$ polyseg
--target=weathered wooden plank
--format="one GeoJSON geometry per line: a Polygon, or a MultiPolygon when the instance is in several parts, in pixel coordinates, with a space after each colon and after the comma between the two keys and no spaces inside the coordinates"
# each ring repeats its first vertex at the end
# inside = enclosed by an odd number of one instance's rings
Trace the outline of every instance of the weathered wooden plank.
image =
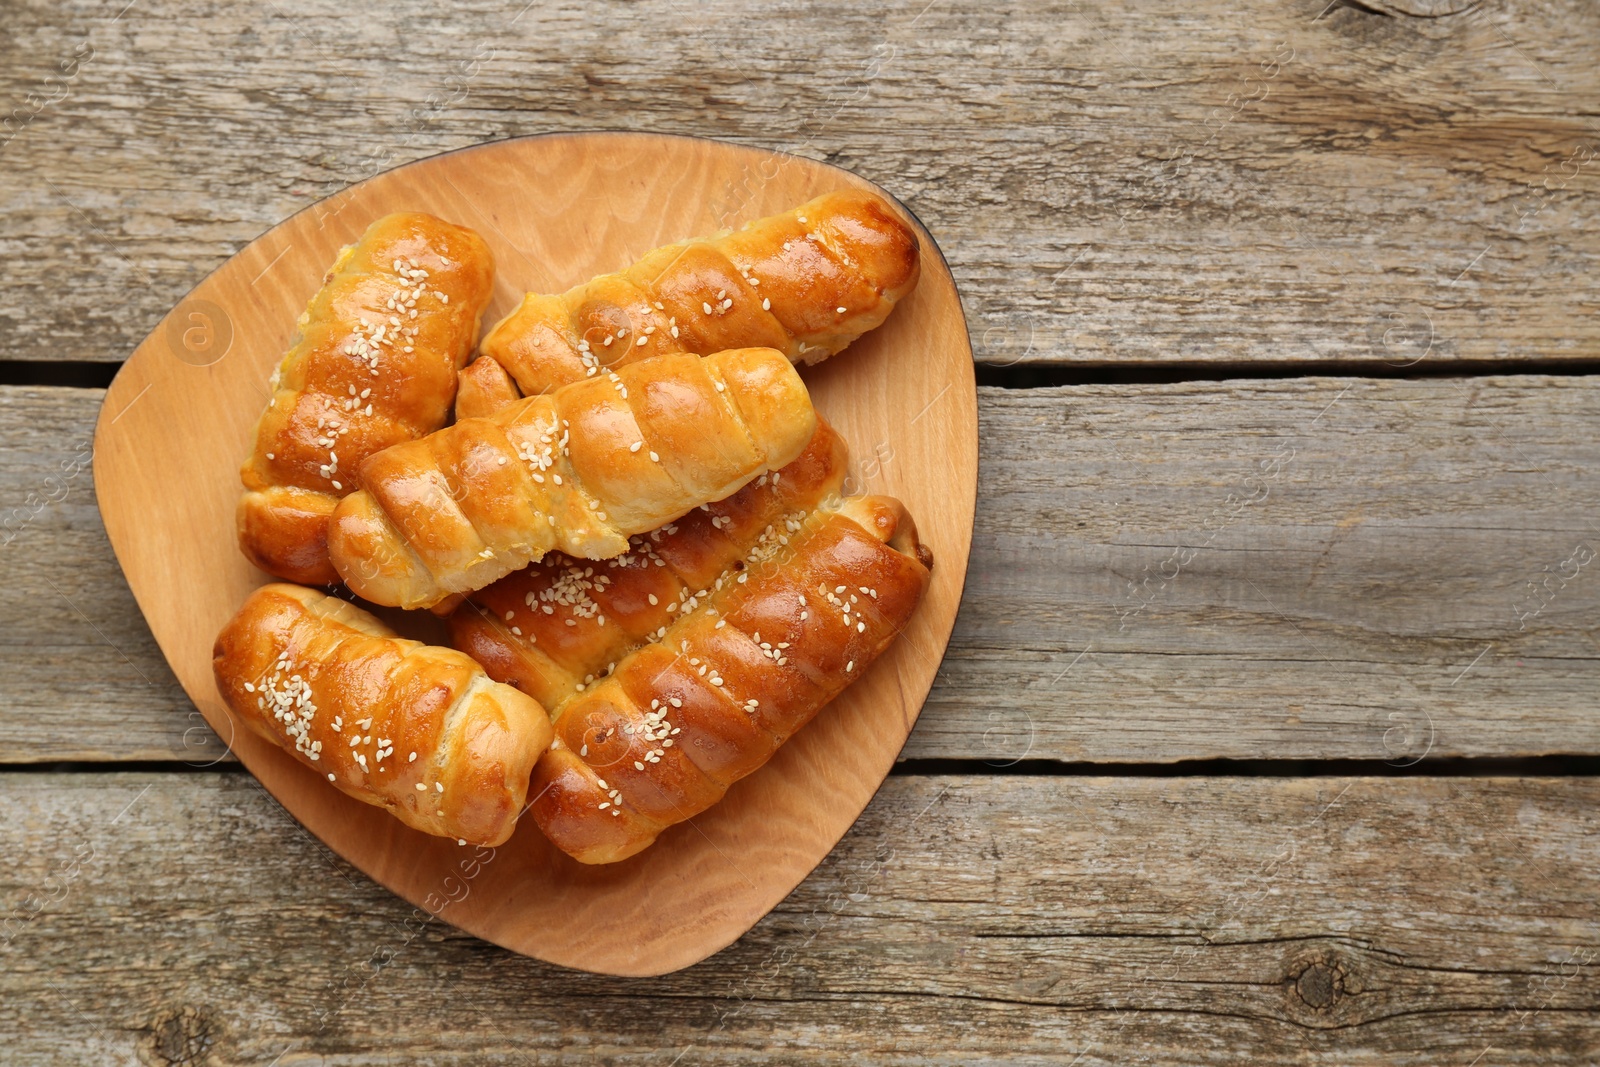
{"type": "MultiPolygon", "coordinates": [[[[354,18],[335,0],[239,7],[181,0],[25,0],[9,5],[0,55],[0,100],[14,111],[0,138],[0,249],[8,268],[0,302],[0,358],[120,360],[200,277],[277,220],[381,168],[496,137],[617,127],[717,137],[836,161],[896,191],[936,233],[965,293],[980,358],[990,362],[1224,362],[1593,359],[1600,330],[1590,283],[1600,265],[1600,233],[1582,222],[1595,171],[1598,9],[1582,0],[1357,4],[1318,0],[1172,1],[1135,7],[1104,0],[1023,0],[994,13],[917,1],[890,10],[839,3],[749,9],[731,0],[528,4],[523,0],[382,4],[354,18]]],[[[737,186],[713,192],[731,217],[742,201],[737,186]]]]}
{"type": "MultiPolygon", "coordinates": [[[[1310,379],[981,391],[983,468],[973,562],[951,651],[905,755],[913,757],[1159,761],[1205,757],[1362,758],[1409,762],[1424,756],[1600,752],[1600,587],[1590,560],[1600,549],[1600,463],[1592,428],[1600,414],[1600,381],[1581,376],[1413,380],[1310,379]]],[[[9,579],[0,590],[0,760],[174,758],[206,763],[222,753],[165,671],[98,527],[87,470],[57,485],[62,467],[80,460],[100,395],[88,390],[0,388],[0,523],[10,523],[9,579]],[[46,506],[31,516],[28,493],[46,506]]]]}
{"type": "Polygon", "coordinates": [[[324,852],[243,774],[0,775],[0,843],[13,859],[0,874],[0,1020],[7,1063],[378,1064],[403,1053],[414,1064],[717,1063],[1409,1064],[1589,1064],[1600,1052],[1600,935],[1592,886],[1600,871],[1600,785],[1591,780],[891,778],[854,832],[782,906],[730,949],[690,970],[652,980],[596,978],[518,958],[429,921],[324,852]]]}
{"type": "Polygon", "coordinates": [[[1147,759],[1156,751],[1235,756],[1270,753],[1415,761],[1428,753],[1595,751],[1600,592],[1592,562],[1600,550],[1600,481],[1591,426],[1600,409],[1600,384],[1583,377],[1412,380],[1306,379],[985,393],[979,518],[967,599],[941,683],[916,737],[930,751],[947,723],[964,732],[984,720],[989,758],[1147,759]]]}
{"type": "Polygon", "coordinates": [[[95,506],[91,467],[93,423],[104,391],[42,388],[0,388],[0,552],[7,574],[0,606],[0,702],[12,741],[4,745],[4,760],[98,759],[117,752],[127,759],[182,758],[205,764],[226,752],[169,671],[119,570],[95,506]]]}

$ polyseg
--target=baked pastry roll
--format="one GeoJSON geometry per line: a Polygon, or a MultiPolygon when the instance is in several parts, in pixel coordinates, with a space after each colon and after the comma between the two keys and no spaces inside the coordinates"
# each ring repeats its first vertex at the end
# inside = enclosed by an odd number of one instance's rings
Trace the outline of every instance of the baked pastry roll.
{"type": "Polygon", "coordinates": [[[701,504],[724,498],[748,482],[795,459],[815,431],[816,417],[804,385],[781,352],[741,348],[703,358],[681,354],[656,357],[505,407],[489,418],[467,419],[420,440],[403,443],[369,457],[361,471],[366,490],[349,495],[338,507],[330,526],[330,558],[350,589],[374,603],[407,608],[430,607],[452,596],[481,588],[556,549],[585,559],[606,559],[627,552],[630,536],[657,528],[701,504]]]}
{"type": "Polygon", "coordinates": [[[721,799],[732,783],[756,770],[831,699],[862,674],[908,622],[929,581],[932,559],[899,501],[867,496],[813,512],[780,553],[717,581],[704,600],[678,618],[663,637],[626,655],[612,674],[554,709],[556,738],[535,768],[530,812],[542,830],[561,849],[584,863],[609,863],[627,858],[651,844],[663,829],[700,813],[721,799]]]}
{"type": "Polygon", "coordinates": [[[625,270],[597,278],[558,295],[530,294],[483,338],[481,353],[508,371],[523,395],[536,395],[648,356],[679,351],[705,355],[729,348],[764,346],[783,352],[792,361],[811,364],[831,356],[882,322],[919,279],[919,242],[913,230],[879,197],[861,190],[821,195],[793,210],[752,222],[739,230],[656,249],[625,270]]]}
{"type": "Polygon", "coordinates": [[[498,845],[509,837],[525,805],[530,771],[552,737],[549,716],[537,702],[514,688],[492,681],[475,662],[460,652],[400,638],[369,614],[341,600],[301,587],[275,582],[255,591],[218,637],[212,654],[216,681],[228,708],[254,732],[276,743],[349,796],[386,809],[415,830],[477,844],[498,845]]]}
{"type": "Polygon", "coordinates": [[[448,420],[458,374],[471,352],[492,285],[493,271],[489,249],[476,233],[423,213],[389,214],[371,224],[357,243],[344,248],[300,319],[294,341],[271,380],[271,400],[256,426],[253,448],[241,471],[245,492],[236,513],[240,547],[253,563],[276,576],[305,584],[329,584],[339,579],[327,557],[327,524],[340,498],[360,487],[359,470],[365,458],[385,447],[435,431],[448,420]]]}

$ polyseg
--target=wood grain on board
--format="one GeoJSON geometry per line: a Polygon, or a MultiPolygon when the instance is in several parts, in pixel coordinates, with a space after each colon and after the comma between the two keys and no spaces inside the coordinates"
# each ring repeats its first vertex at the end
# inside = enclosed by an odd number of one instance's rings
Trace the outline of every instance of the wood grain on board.
{"type": "MultiPolygon", "coordinates": [[[[832,161],[886,187],[913,209],[940,241],[964,295],[979,360],[993,364],[1500,361],[1594,359],[1600,335],[1593,278],[1600,267],[1600,228],[1593,225],[1600,69],[1592,60],[1600,10],[1586,0],[1201,1],[1026,0],[993,10],[915,1],[886,8],[834,3],[751,9],[730,0],[528,4],[523,0],[382,4],[356,16],[335,0],[236,8],[203,3],[24,0],[10,5],[0,53],[0,100],[20,105],[0,155],[0,248],[8,268],[0,299],[0,359],[121,360],[203,276],[279,220],[386,167],[508,135],[618,128],[708,136],[832,161]]],[[[733,213],[760,177],[715,189],[714,208],[733,213]]]]}
{"type": "MultiPolygon", "coordinates": [[[[589,976],[517,957],[430,921],[323,850],[243,773],[0,776],[0,844],[13,859],[0,874],[0,1028],[10,1035],[0,1060],[19,1063],[378,1064],[398,1051],[417,1064],[720,1064],[825,1062],[846,1064],[983,1063],[1366,1065],[1581,1063],[1600,1055],[1600,949],[1591,891],[1600,871],[1600,786],[1592,780],[891,777],[860,823],[803,886],[734,946],[691,970],[649,980],[589,976]]],[[[481,893],[497,856],[458,871],[451,893],[481,893]]]]}
{"type": "MultiPolygon", "coordinates": [[[[1215,757],[1362,758],[1404,763],[1429,756],[1600,752],[1594,673],[1600,653],[1600,584],[1581,547],[1600,550],[1597,448],[1591,429],[1600,413],[1600,385],[1578,376],[1414,380],[1314,379],[980,391],[982,474],[973,561],[951,648],[904,756],[990,760],[1001,766],[1019,758],[1139,762],[1215,757]]],[[[203,764],[224,755],[161,661],[100,530],[87,472],[62,479],[87,442],[101,395],[88,390],[0,388],[0,511],[20,527],[2,552],[14,577],[0,589],[0,731],[7,761],[174,759],[203,764]]],[[[870,489],[879,475],[871,464],[856,473],[870,489]]]]}

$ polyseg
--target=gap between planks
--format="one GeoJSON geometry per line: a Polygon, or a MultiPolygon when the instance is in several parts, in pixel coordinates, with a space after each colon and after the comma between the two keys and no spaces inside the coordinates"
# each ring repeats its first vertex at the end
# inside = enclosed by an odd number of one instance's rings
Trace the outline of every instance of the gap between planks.
{"type": "MultiPolygon", "coordinates": [[[[1161,763],[1074,762],[1045,758],[1008,761],[950,758],[901,758],[890,771],[891,777],[970,777],[1179,778],[1237,778],[1290,779],[1344,777],[1403,778],[1600,778],[1600,756],[1572,755],[1516,757],[1429,757],[1413,762],[1343,759],[1190,759],[1161,763]]],[[[229,755],[204,763],[175,759],[129,760],[125,759],[60,761],[32,763],[0,763],[0,775],[171,773],[178,774],[245,773],[243,765],[229,755]]]]}
{"type": "MultiPolygon", "coordinates": [[[[1390,380],[1519,376],[1579,377],[1600,374],[1600,360],[1508,360],[1503,362],[1448,360],[1389,365],[1358,362],[1265,361],[1258,363],[1133,361],[1109,363],[989,363],[980,358],[977,364],[977,385],[1015,390],[1093,385],[1132,384],[1154,385],[1243,380],[1277,380],[1309,377],[1390,380]]],[[[22,360],[0,360],[0,386],[107,389],[121,364],[88,360],[22,360]]]]}

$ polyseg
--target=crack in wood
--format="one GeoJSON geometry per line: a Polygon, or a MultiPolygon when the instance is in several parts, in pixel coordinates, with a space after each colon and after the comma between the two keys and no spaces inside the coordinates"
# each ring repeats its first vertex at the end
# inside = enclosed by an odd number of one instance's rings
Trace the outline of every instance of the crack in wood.
{"type": "Polygon", "coordinates": [[[141,1060],[150,1067],[205,1067],[213,1062],[212,1054],[222,1035],[220,1024],[210,1012],[193,1006],[184,1006],[163,1013],[144,1029],[144,1035],[137,1047],[141,1060]]]}

